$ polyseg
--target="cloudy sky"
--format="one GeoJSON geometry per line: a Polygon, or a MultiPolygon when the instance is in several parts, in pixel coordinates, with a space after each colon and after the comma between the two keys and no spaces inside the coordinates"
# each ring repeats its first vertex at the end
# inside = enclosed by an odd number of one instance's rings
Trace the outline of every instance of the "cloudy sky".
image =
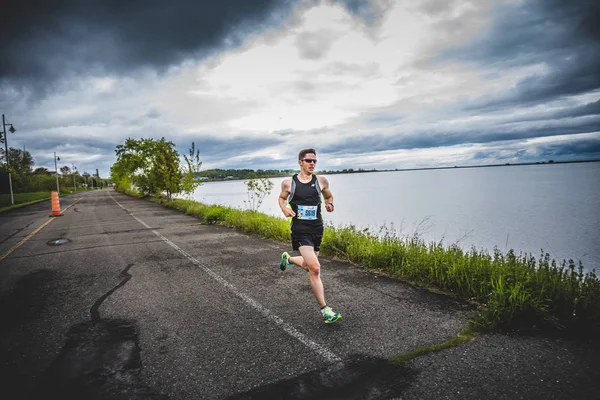
{"type": "Polygon", "coordinates": [[[29,150],[38,166],[54,170],[53,151],[61,157],[60,165],[76,165],[81,172],[98,170],[108,177],[116,146],[128,138],[165,138],[174,142],[182,155],[194,141],[200,150],[204,168],[295,168],[298,149],[316,147],[321,169],[366,168],[386,169],[600,158],[600,2],[593,0],[222,0],[218,1],[154,0],[7,0],[0,29],[0,110],[18,131],[9,135],[9,146],[29,150]]]}

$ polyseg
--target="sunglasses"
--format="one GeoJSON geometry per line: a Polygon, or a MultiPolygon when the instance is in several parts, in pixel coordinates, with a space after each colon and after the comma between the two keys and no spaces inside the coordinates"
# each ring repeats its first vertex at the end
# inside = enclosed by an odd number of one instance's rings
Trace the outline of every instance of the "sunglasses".
{"type": "Polygon", "coordinates": [[[309,163],[317,163],[317,159],[302,159],[302,161],[309,163]]]}

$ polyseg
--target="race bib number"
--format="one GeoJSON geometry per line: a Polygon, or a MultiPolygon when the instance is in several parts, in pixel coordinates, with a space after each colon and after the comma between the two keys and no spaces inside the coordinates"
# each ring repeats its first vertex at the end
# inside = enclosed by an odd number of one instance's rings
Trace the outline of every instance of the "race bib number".
{"type": "Polygon", "coordinates": [[[316,220],[317,218],[317,210],[318,206],[308,206],[298,205],[297,219],[304,220],[316,220]]]}

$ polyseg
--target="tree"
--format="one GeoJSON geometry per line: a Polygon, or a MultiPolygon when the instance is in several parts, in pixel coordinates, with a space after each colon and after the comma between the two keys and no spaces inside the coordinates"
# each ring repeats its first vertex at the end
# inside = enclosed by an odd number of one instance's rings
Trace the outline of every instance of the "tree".
{"type": "Polygon", "coordinates": [[[202,163],[199,158],[199,150],[196,150],[194,142],[193,141],[189,150],[189,157],[186,155],[184,155],[184,159],[187,164],[187,169],[183,172],[183,176],[181,184],[181,191],[191,198],[191,195],[195,190],[201,183],[198,179],[202,163]]]}
{"type": "Polygon", "coordinates": [[[248,200],[244,202],[248,208],[252,211],[258,211],[264,199],[271,191],[273,187],[273,182],[269,179],[265,177],[260,178],[255,174],[251,172],[249,181],[245,181],[247,188],[247,192],[248,200]]]}
{"type": "Polygon", "coordinates": [[[172,142],[166,142],[163,137],[160,141],[156,142],[153,150],[155,160],[150,172],[155,190],[153,193],[158,194],[165,192],[168,199],[171,199],[173,193],[179,193],[181,185],[182,177],[179,164],[179,155],[172,142]]]}
{"type": "Polygon", "coordinates": [[[71,173],[71,169],[67,166],[66,165],[64,166],[59,168],[60,171],[63,176],[71,173]]]}
{"type": "Polygon", "coordinates": [[[33,172],[34,175],[50,175],[54,173],[50,171],[47,168],[43,167],[38,167],[40,168],[36,168],[33,172]]]}
{"type": "Polygon", "coordinates": [[[159,140],[149,139],[137,139],[127,138],[124,145],[117,145],[115,152],[118,160],[111,168],[112,179],[122,189],[130,189],[121,187],[131,184],[138,188],[145,195],[159,195],[166,191],[166,196],[170,199],[172,194],[179,193],[181,186],[182,173],[179,166],[179,156],[174,144],[163,137],[159,140]]]}
{"type": "MultiPolygon", "coordinates": [[[[23,174],[29,172],[32,168],[34,164],[33,158],[29,152],[20,149],[10,148],[8,150],[9,160],[9,164],[13,171],[18,174],[23,174]]],[[[0,158],[6,163],[6,151],[0,147],[0,158]]]]}

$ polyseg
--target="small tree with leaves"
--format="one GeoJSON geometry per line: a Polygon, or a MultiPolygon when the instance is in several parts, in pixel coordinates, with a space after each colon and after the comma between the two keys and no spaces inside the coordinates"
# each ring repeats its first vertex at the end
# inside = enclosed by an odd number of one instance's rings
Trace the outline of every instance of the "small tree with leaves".
{"type": "Polygon", "coordinates": [[[187,169],[184,171],[182,171],[181,192],[185,193],[185,194],[189,199],[195,190],[201,183],[198,179],[202,163],[199,158],[199,150],[196,149],[193,141],[189,150],[189,156],[184,154],[184,159],[187,164],[187,169]]]}
{"type": "Polygon", "coordinates": [[[254,211],[258,211],[265,197],[270,193],[272,189],[274,184],[269,178],[265,177],[259,177],[254,173],[250,173],[250,179],[244,182],[247,188],[247,194],[248,200],[245,200],[244,203],[249,210],[254,211]]]}

